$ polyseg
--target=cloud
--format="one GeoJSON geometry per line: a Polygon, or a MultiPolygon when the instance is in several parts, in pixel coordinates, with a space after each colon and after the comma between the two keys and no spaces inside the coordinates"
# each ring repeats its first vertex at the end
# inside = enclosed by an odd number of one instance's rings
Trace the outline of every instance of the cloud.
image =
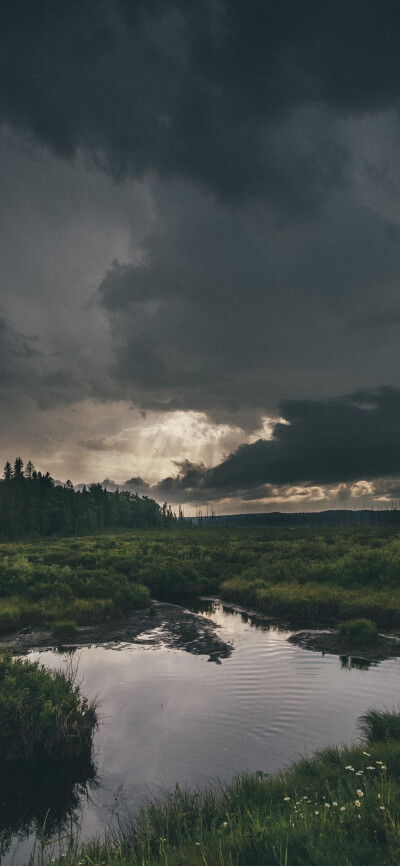
{"type": "Polygon", "coordinates": [[[400,474],[400,389],[387,389],[359,392],[344,397],[317,401],[285,401],[280,408],[286,423],[276,422],[272,438],[242,445],[218,465],[208,469],[202,464],[183,462],[176,477],[166,479],[156,487],[160,494],[181,495],[186,499],[214,499],[241,495],[245,497],[261,499],[280,496],[285,489],[291,500],[301,495],[310,497],[310,488],[316,489],[345,484],[352,486],[352,496],[376,493],[368,484],[375,479],[391,478],[400,474]]]}
{"type": "Polygon", "coordinates": [[[379,307],[387,310],[393,324],[398,306],[397,276],[400,272],[399,229],[370,208],[362,207],[348,195],[336,197],[318,218],[309,219],[288,228],[274,222],[265,211],[256,210],[233,214],[211,206],[208,200],[179,184],[155,192],[156,221],[143,242],[143,260],[135,264],[114,262],[99,285],[98,299],[110,326],[111,360],[108,372],[117,392],[129,396],[139,406],[157,411],[191,410],[205,412],[216,422],[234,422],[246,429],[257,429],[262,414],[275,414],[283,398],[332,396],[345,390],[394,384],[400,371],[396,340],[384,341],[385,321],[376,330],[376,340],[368,340],[365,327],[379,307]]]}
{"type": "Polygon", "coordinates": [[[133,3],[126,0],[4,1],[0,39],[0,179],[3,192],[0,209],[2,316],[0,327],[1,454],[17,448],[60,479],[143,478],[155,489],[190,499],[224,497],[254,508],[257,502],[326,501],[369,496],[358,483],[379,484],[366,470],[383,473],[379,496],[393,495],[397,462],[395,448],[387,442],[387,464],[373,456],[360,422],[367,416],[377,432],[385,398],[393,404],[399,379],[400,173],[398,160],[400,76],[394,63],[400,7],[391,0],[383,6],[377,2],[272,3],[213,0],[200,4],[154,0],[133,3]],[[376,409],[361,409],[337,394],[373,391],[376,409]],[[276,425],[273,441],[258,433],[263,417],[276,418],[283,414],[289,426],[276,425]],[[342,433],[340,443],[323,426],[324,412],[342,433]],[[345,440],[357,478],[351,481],[342,446],[345,440]],[[366,447],[354,454],[352,428],[366,447]]]}
{"type": "Polygon", "coordinates": [[[246,5],[240,0],[194,4],[169,0],[146,2],[75,0],[67,4],[61,0],[4,1],[2,11],[2,31],[0,72],[2,85],[1,112],[3,119],[51,148],[60,157],[71,161],[81,149],[97,166],[119,178],[129,173],[138,178],[153,170],[163,177],[179,176],[213,192],[220,199],[233,203],[260,196],[302,207],[342,180],[344,152],[327,132],[326,114],[348,115],[376,111],[398,102],[400,77],[392,58],[397,54],[398,4],[391,0],[384,4],[351,0],[340,6],[334,1],[293,5],[292,0],[246,5]],[[323,107],[323,114],[304,137],[304,128],[292,129],[292,117],[311,106],[323,107]]]}

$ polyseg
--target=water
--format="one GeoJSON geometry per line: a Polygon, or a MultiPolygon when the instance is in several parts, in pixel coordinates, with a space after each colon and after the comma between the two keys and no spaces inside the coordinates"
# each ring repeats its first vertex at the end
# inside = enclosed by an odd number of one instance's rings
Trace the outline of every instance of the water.
{"type": "MultiPolygon", "coordinates": [[[[79,650],[79,673],[84,694],[101,698],[101,724],[95,736],[95,757],[99,783],[87,793],[83,787],[77,794],[75,808],[69,804],[69,819],[82,840],[104,832],[126,814],[135,812],[149,798],[173,789],[177,782],[184,787],[206,786],[210,781],[228,781],[238,772],[259,770],[271,772],[286,765],[299,755],[327,744],[339,744],[357,737],[357,718],[369,707],[398,707],[400,692],[400,659],[389,660],[365,670],[343,668],[338,657],[309,651],[287,643],[288,631],[252,620],[240,613],[214,603],[205,607],[202,614],[219,626],[218,635],[228,646],[218,655],[193,649],[193,641],[188,638],[186,649],[175,649],[168,637],[168,624],[143,632],[132,642],[86,646],[79,650]]],[[[21,824],[19,841],[14,837],[3,862],[18,864],[25,863],[33,840],[28,827],[21,824]]],[[[52,667],[60,667],[60,654],[52,650],[32,651],[28,656],[52,667]]]]}

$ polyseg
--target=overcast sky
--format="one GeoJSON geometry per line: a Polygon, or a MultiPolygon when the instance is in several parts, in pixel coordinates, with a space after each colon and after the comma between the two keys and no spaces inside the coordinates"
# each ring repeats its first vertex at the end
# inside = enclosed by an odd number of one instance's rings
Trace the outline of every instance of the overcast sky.
{"type": "Polygon", "coordinates": [[[388,507],[400,498],[400,57],[398,46],[400,7],[397,0],[204,0],[195,3],[181,0],[2,0],[0,42],[0,247],[0,459],[13,461],[18,454],[61,481],[85,482],[111,480],[192,510],[196,504],[212,504],[218,513],[251,510],[311,510],[342,507],[388,507]]]}

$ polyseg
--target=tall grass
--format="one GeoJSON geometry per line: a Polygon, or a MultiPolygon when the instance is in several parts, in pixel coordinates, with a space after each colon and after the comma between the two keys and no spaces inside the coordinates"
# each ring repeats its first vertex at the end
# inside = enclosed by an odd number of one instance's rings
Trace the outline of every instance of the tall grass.
{"type": "Polygon", "coordinates": [[[361,644],[375,644],[378,638],[378,631],[376,625],[371,620],[364,618],[349,620],[339,623],[337,631],[341,635],[346,638],[357,642],[361,644]]]}
{"type": "Polygon", "coordinates": [[[97,723],[97,702],[82,697],[79,684],[76,679],[76,670],[71,667],[67,670],[51,671],[38,663],[11,657],[8,653],[0,656],[0,766],[9,773],[24,765],[53,763],[61,768],[63,763],[90,756],[93,733],[97,723]]]}

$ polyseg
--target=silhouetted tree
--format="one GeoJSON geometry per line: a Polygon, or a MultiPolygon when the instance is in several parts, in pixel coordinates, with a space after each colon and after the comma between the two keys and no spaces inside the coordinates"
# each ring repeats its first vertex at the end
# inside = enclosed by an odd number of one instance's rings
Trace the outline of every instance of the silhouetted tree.
{"type": "Polygon", "coordinates": [[[9,461],[7,461],[4,467],[4,470],[3,475],[4,481],[8,482],[11,481],[12,477],[12,469],[11,465],[9,461]]]}
{"type": "Polygon", "coordinates": [[[23,465],[24,465],[22,460],[21,457],[17,457],[14,464],[13,474],[13,478],[15,479],[19,479],[23,477],[23,465]]]}

